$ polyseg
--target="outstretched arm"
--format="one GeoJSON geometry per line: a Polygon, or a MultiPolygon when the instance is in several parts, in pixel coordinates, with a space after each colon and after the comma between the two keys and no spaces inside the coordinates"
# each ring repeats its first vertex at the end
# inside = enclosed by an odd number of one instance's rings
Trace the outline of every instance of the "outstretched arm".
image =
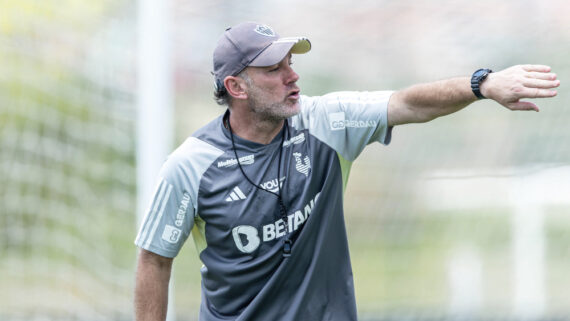
{"type": "MultiPolygon", "coordinates": [[[[388,126],[410,123],[426,122],[441,116],[447,115],[458,111],[477,100],[471,89],[470,77],[461,77],[429,83],[416,85],[397,92],[393,94],[388,105],[388,126]]],[[[551,67],[540,65],[517,65],[489,75],[482,83],[480,89],[482,94],[486,97],[494,100],[511,110],[531,110],[540,111],[534,103],[520,100],[526,98],[546,98],[555,96],[557,92],[553,89],[561,85],[556,75],[550,72],[551,67]]]]}
{"type": "Polygon", "coordinates": [[[135,296],[135,312],[137,321],[156,320],[165,320],[167,311],[168,299],[168,288],[172,263],[173,259],[160,256],[151,252],[141,249],[138,260],[136,277],[135,296]]]}

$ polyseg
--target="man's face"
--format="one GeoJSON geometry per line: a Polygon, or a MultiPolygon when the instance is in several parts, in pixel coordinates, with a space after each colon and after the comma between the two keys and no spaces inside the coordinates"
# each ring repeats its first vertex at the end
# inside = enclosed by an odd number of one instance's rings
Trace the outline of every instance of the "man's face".
{"type": "Polygon", "coordinates": [[[247,75],[246,80],[248,100],[250,110],[265,119],[276,120],[283,120],[300,112],[299,97],[300,90],[295,83],[299,78],[298,74],[294,72],[291,66],[291,54],[288,54],[282,61],[275,65],[267,67],[248,67],[246,70],[247,75]]]}

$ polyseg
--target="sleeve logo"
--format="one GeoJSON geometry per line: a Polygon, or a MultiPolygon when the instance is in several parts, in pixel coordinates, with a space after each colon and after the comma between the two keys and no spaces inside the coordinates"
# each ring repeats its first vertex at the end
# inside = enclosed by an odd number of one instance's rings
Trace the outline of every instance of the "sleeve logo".
{"type": "Polygon", "coordinates": [[[165,227],[162,235],[162,239],[172,244],[174,244],[178,243],[181,234],[181,230],[171,225],[165,225],[165,227]]]}
{"type": "Polygon", "coordinates": [[[344,112],[338,112],[334,113],[329,113],[329,119],[331,130],[342,130],[346,128],[372,128],[377,127],[379,121],[373,120],[346,120],[344,112]]]}
{"type": "Polygon", "coordinates": [[[338,112],[334,113],[329,113],[329,119],[331,130],[341,130],[345,129],[345,113],[343,112],[338,112]]]}
{"type": "Polygon", "coordinates": [[[175,224],[178,227],[182,226],[183,223],[188,209],[188,207],[190,200],[190,195],[186,192],[184,192],[180,205],[177,212],[175,224]]]}

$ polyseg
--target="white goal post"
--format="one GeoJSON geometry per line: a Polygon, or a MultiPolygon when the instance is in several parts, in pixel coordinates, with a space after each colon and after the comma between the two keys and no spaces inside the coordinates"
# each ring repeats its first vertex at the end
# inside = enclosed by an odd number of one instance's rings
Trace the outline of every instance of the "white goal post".
{"type": "MultiPolygon", "coordinates": [[[[137,161],[137,230],[139,226],[152,194],[159,170],[167,155],[171,152],[173,139],[173,76],[171,58],[170,27],[169,10],[171,1],[139,0],[138,5],[137,45],[138,62],[137,66],[138,76],[138,82],[136,98],[137,110],[136,157],[137,161]]],[[[167,320],[171,321],[175,320],[173,283],[171,279],[167,320]]]]}

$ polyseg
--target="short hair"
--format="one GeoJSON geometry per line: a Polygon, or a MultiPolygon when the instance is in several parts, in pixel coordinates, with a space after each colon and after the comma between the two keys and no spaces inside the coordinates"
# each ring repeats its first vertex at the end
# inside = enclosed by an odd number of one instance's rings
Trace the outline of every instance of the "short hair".
{"type": "Polygon", "coordinates": [[[221,106],[225,105],[229,107],[229,104],[231,96],[228,93],[226,87],[222,84],[218,84],[214,89],[214,99],[218,105],[222,105],[221,106]]]}
{"type": "MultiPolygon", "coordinates": [[[[232,98],[229,94],[223,82],[222,82],[215,84],[214,93],[214,99],[218,105],[224,105],[230,107],[230,105],[232,98]]],[[[251,83],[251,80],[248,76],[245,69],[244,69],[235,76],[239,77],[245,80],[248,85],[252,84],[251,83]]]]}

